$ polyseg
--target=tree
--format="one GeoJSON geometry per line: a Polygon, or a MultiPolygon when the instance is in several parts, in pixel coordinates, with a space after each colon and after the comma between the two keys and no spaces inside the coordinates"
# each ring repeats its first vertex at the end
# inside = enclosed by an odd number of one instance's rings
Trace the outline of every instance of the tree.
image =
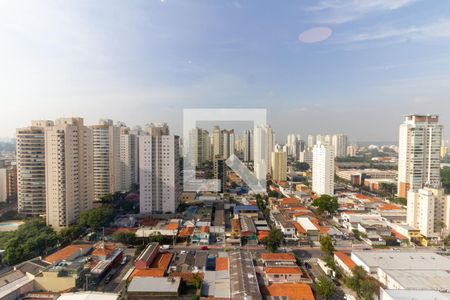
{"type": "Polygon", "coordinates": [[[136,243],[136,236],[134,233],[130,232],[119,232],[114,235],[114,240],[122,243],[131,245],[136,243]]]}
{"type": "Polygon", "coordinates": [[[276,191],[269,191],[268,194],[269,197],[277,198],[281,195],[276,191]]]}
{"type": "Polygon", "coordinates": [[[304,162],[298,162],[298,161],[294,163],[293,166],[295,170],[295,171],[302,172],[308,171],[310,169],[310,165],[308,163],[304,162]]]}
{"type": "Polygon", "coordinates": [[[335,213],[339,207],[337,198],[329,195],[321,195],[321,196],[313,201],[312,205],[316,207],[317,207],[317,211],[321,214],[325,212],[327,212],[331,214],[335,213]]]}
{"type": "Polygon", "coordinates": [[[369,277],[365,270],[361,266],[356,266],[353,270],[353,275],[347,279],[346,285],[357,293],[360,298],[366,300],[373,300],[373,295],[377,289],[377,285],[373,279],[369,277]]]}
{"type": "Polygon", "coordinates": [[[333,241],[329,235],[322,237],[320,241],[321,249],[325,256],[333,256],[335,250],[334,248],[333,241]]]}
{"type": "Polygon", "coordinates": [[[380,185],[380,190],[381,192],[390,196],[394,196],[397,191],[397,184],[392,183],[382,182],[380,185]]]}
{"type": "Polygon", "coordinates": [[[373,296],[377,288],[377,286],[373,280],[364,280],[361,284],[361,286],[359,294],[362,299],[367,300],[373,300],[374,298],[373,296]]]}
{"type": "Polygon", "coordinates": [[[65,228],[63,228],[58,234],[60,242],[62,245],[66,245],[77,239],[83,234],[83,230],[80,226],[76,225],[65,228]]]}
{"type": "Polygon", "coordinates": [[[272,252],[276,252],[283,242],[284,240],[284,236],[280,229],[273,228],[269,233],[269,237],[264,238],[263,242],[264,242],[266,249],[272,252]]]}
{"type": "Polygon", "coordinates": [[[48,254],[51,249],[55,248],[58,242],[58,238],[56,232],[50,227],[40,220],[33,220],[27,222],[19,227],[18,230],[11,234],[5,244],[5,252],[3,258],[3,262],[12,265],[34,257],[48,254]]]}
{"type": "Polygon", "coordinates": [[[326,277],[322,275],[318,277],[318,282],[316,286],[317,293],[322,296],[325,300],[330,299],[333,295],[335,291],[336,288],[333,282],[326,277]]]}
{"type": "Polygon", "coordinates": [[[160,244],[163,243],[164,239],[163,235],[159,232],[154,232],[156,233],[152,233],[149,237],[149,242],[155,242],[160,244]]]}
{"type": "Polygon", "coordinates": [[[103,206],[101,207],[92,209],[81,213],[79,220],[79,225],[84,227],[88,227],[95,231],[99,229],[100,227],[104,226],[110,222],[113,216],[113,209],[109,206],[103,206]]]}

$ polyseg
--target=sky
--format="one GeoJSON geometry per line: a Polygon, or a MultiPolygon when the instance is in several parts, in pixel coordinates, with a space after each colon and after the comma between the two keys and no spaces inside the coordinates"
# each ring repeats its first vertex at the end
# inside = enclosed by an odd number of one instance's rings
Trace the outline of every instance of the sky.
{"type": "MultiPolygon", "coordinates": [[[[102,117],[124,122],[130,126],[162,121],[168,122],[173,132],[182,134],[182,113],[184,108],[267,108],[269,122],[280,139],[289,133],[311,134],[324,133],[345,133],[354,141],[397,141],[399,124],[406,113],[439,114],[444,128],[450,128],[450,1],[434,0],[323,0],[270,1],[262,0],[151,0],[135,1],[101,0],[45,1],[0,0],[0,137],[13,137],[16,128],[27,126],[32,119],[55,119],[59,117],[81,116],[89,126],[102,117]]],[[[444,136],[449,139],[450,133],[444,129],[444,136]]]]}

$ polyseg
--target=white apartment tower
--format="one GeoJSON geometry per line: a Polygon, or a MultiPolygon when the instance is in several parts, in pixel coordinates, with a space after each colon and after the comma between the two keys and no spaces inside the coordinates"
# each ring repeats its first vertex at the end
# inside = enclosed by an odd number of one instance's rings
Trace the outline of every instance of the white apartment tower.
{"type": "Polygon", "coordinates": [[[94,196],[96,200],[98,200],[107,194],[116,192],[121,190],[121,181],[120,144],[120,127],[114,126],[112,120],[100,120],[98,125],[91,126],[93,138],[93,153],[94,179],[94,196]]]}
{"type": "Polygon", "coordinates": [[[336,134],[332,136],[332,144],[334,148],[334,152],[336,157],[340,158],[347,157],[347,151],[348,139],[346,135],[340,134],[336,134]]]}
{"type": "Polygon", "coordinates": [[[58,230],[74,223],[78,218],[81,212],[91,209],[93,201],[93,184],[92,177],[93,173],[92,154],[92,141],[91,130],[83,125],[83,118],[64,118],[56,120],[55,125],[50,127],[45,127],[45,175],[46,197],[46,220],[47,224],[58,230]]]}
{"type": "Polygon", "coordinates": [[[407,204],[407,223],[411,226],[420,230],[421,234],[430,239],[437,238],[441,236],[441,230],[444,230],[446,237],[450,231],[450,195],[445,195],[444,189],[438,188],[424,188],[417,191],[412,190],[408,191],[407,204]],[[442,223],[446,226],[444,228],[440,227],[442,223]]]}
{"type": "Polygon", "coordinates": [[[417,191],[425,186],[434,187],[440,186],[440,150],[442,138],[442,131],[443,127],[439,123],[439,117],[436,115],[410,115],[405,117],[404,123],[400,125],[399,136],[398,193],[399,197],[406,197],[409,190],[417,191]]]}
{"type": "Polygon", "coordinates": [[[312,181],[312,189],[316,194],[321,195],[325,194],[330,195],[334,195],[334,180],[335,172],[334,151],[332,146],[325,145],[319,142],[314,146],[313,151],[312,181]]]}
{"type": "Polygon", "coordinates": [[[286,181],[287,177],[287,152],[283,151],[282,147],[280,145],[276,145],[274,150],[271,154],[271,169],[272,179],[276,181],[286,181]]]}
{"type": "Polygon", "coordinates": [[[313,135],[308,135],[307,140],[307,147],[310,149],[312,149],[316,143],[316,137],[313,135]]]}
{"type": "Polygon", "coordinates": [[[179,137],[172,135],[148,135],[139,137],[140,186],[140,213],[167,212],[175,212],[180,202],[181,192],[180,164],[179,145],[179,137]]]}
{"type": "Polygon", "coordinates": [[[139,136],[135,132],[131,130],[127,127],[121,127],[120,130],[120,191],[128,191],[132,185],[138,183],[139,173],[138,140],[139,136]]]}
{"type": "Polygon", "coordinates": [[[256,177],[260,180],[265,180],[268,172],[270,174],[271,160],[271,154],[274,148],[274,134],[272,128],[268,125],[255,126],[253,135],[254,163],[254,172],[256,177]]]}
{"type": "Polygon", "coordinates": [[[45,189],[45,138],[44,129],[49,126],[53,126],[53,121],[43,120],[45,121],[33,121],[30,127],[21,128],[16,130],[16,148],[17,170],[18,207],[18,212],[27,216],[43,216],[46,210],[45,189]]]}
{"type": "Polygon", "coordinates": [[[222,130],[223,156],[223,157],[225,160],[229,158],[231,155],[235,153],[234,147],[235,145],[235,137],[234,130],[222,130]]]}

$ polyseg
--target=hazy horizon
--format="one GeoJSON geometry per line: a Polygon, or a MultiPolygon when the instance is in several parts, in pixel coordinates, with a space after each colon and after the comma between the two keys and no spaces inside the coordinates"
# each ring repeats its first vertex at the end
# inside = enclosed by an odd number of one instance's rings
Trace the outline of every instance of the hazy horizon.
{"type": "Polygon", "coordinates": [[[71,116],[83,117],[89,126],[102,117],[124,122],[130,126],[162,121],[167,122],[174,133],[181,134],[182,108],[267,108],[269,121],[280,139],[290,133],[309,134],[343,133],[348,135],[351,141],[398,141],[398,127],[406,114],[439,114],[444,128],[444,137],[449,140],[450,114],[450,75],[450,3],[434,0],[383,0],[371,1],[341,0],[305,0],[279,3],[270,1],[195,1],[167,0],[141,1],[19,1],[0,2],[0,35],[3,45],[0,49],[0,93],[2,117],[0,125],[0,137],[13,137],[16,128],[28,126],[33,119],[53,119],[71,116]]]}

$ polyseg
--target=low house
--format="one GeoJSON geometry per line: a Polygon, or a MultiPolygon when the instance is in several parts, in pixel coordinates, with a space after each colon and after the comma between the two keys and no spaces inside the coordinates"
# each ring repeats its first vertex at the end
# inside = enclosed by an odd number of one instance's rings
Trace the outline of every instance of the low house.
{"type": "Polygon", "coordinates": [[[234,218],[232,219],[231,220],[231,234],[230,234],[232,239],[240,239],[241,233],[240,223],[239,218],[234,218]]]}
{"type": "Polygon", "coordinates": [[[53,265],[52,265],[35,276],[35,289],[38,290],[52,292],[60,292],[82,287],[85,279],[85,275],[89,269],[85,267],[85,262],[86,261],[82,260],[67,262],[69,261],[61,261],[53,265]]]}
{"type": "Polygon", "coordinates": [[[234,216],[244,216],[252,218],[256,220],[258,219],[259,215],[259,209],[257,206],[253,205],[239,205],[234,207],[233,212],[234,216]]]}
{"type": "Polygon", "coordinates": [[[351,276],[354,268],[356,267],[356,265],[353,261],[348,255],[343,252],[339,251],[336,251],[334,254],[334,259],[337,265],[338,266],[344,271],[347,276],[351,276]]]}
{"type": "Polygon", "coordinates": [[[209,244],[210,237],[209,226],[203,226],[199,227],[194,228],[194,232],[192,238],[192,243],[205,244],[209,244]]]}
{"type": "Polygon", "coordinates": [[[20,299],[22,295],[26,294],[34,290],[33,281],[33,276],[29,274],[25,274],[24,272],[17,270],[13,270],[0,275],[0,299],[20,299]]]}
{"type": "Polygon", "coordinates": [[[264,269],[264,273],[266,277],[266,279],[270,282],[298,282],[302,281],[302,277],[303,273],[297,265],[293,266],[275,267],[267,267],[264,269]]]}
{"type": "Polygon", "coordinates": [[[43,258],[43,261],[52,264],[62,261],[71,261],[76,259],[76,258],[84,256],[88,254],[92,249],[92,245],[88,244],[73,244],[68,246],[67,246],[50,255],[43,258]]]}
{"type": "Polygon", "coordinates": [[[250,217],[244,216],[240,216],[239,221],[241,229],[240,228],[241,235],[241,239],[243,244],[256,245],[258,242],[257,235],[257,231],[252,219],[250,217]]]}
{"type": "Polygon", "coordinates": [[[298,283],[273,283],[267,286],[263,286],[261,289],[264,296],[268,299],[279,299],[300,300],[314,300],[315,298],[311,288],[308,284],[298,283]]]}
{"type": "Polygon", "coordinates": [[[160,248],[158,243],[150,243],[142,252],[137,258],[135,261],[135,268],[138,269],[145,269],[149,267],[152,263],[155,258],[158,254],[160,248]]]}
{"type": "Polygon", "coordinates": [[[296,263],[296,259],[294,255],[291,253],[260,253],[259,258],[264,265],[266,266],[270,263],[296,263]]]}
{"type": "Polygon", "coordinates": [[[127,289],[127,300],[136,300],[159,299],[178,299],[180,293],[180,289],[181,279],[180,277],[135,277],[130,283],[127,289]]]}

